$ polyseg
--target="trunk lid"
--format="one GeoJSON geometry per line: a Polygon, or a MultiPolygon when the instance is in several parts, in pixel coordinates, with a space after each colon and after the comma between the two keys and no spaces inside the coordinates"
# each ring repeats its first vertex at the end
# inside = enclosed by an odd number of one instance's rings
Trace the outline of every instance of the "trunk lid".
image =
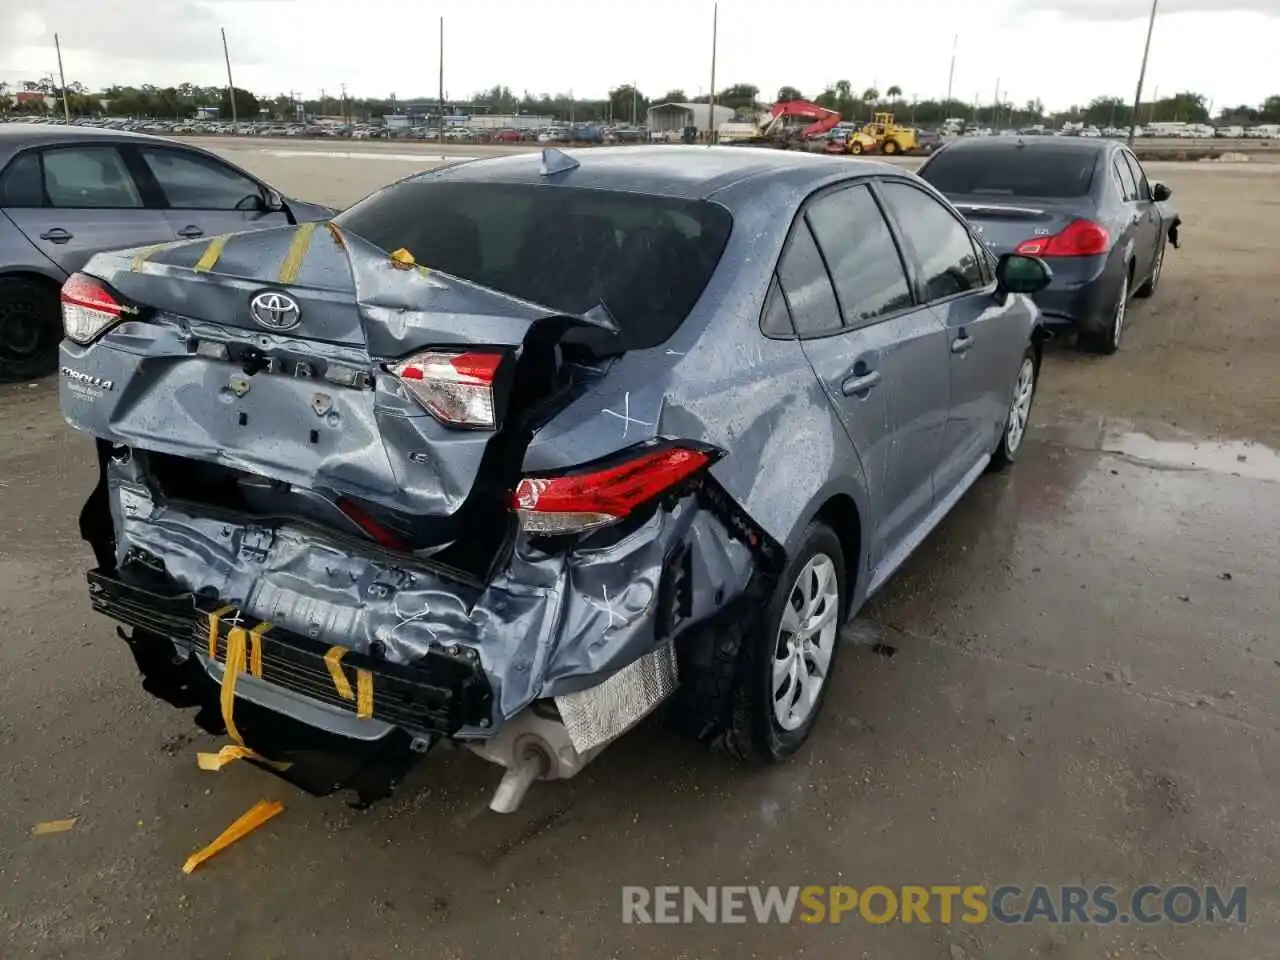
{"type": "MultiPolygon", "coordinates": [[[[136,349],[126,368],[101,371],[122,386],[91,406],[63,401],[72,422],[106,439],[150,451],[154,477],[171,497],[252,513],[314,520],[412,551],[438,551],[482,515],[490,526],[510,516],[501,504],[528,439],[525,419],[568,390],[569,367],[560,360],[558,336],[575,321],[530,303],[392,258],[366,241],[325,224],[306,224],[96,257],[85,270],[139,309],[139,320],[118,330],[136,349]],[[494,429],[463,429],[440,422],[387,366],[428,349],[502,355],[493,386],[494,429]]],[[[122,351],[89,350],[84,359],[118,364],[122,351]]]]}
{"type": "Polygon", "coordinates": [[[1093,216],[1092,206],[1081,200],[1066,202],[1061,200],[965,194],[947,197],[971,225],[983,242],[997,255],[1011,253],[1024,241],[1048,237],[1058,233],[1074,219],[1093,216]]]}

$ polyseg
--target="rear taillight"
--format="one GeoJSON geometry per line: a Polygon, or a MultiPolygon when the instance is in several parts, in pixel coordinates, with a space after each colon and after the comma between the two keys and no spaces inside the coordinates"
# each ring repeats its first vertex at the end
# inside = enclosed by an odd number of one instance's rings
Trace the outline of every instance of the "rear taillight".
{"type": "Polygon", "coordinates": [[[457,353],[433,351],[419,354],[407,360],[390,365],[389,369],[430,413],[443,423],[458,426],[492,428],[496,427],[495,394],[494,387],[498,371],[504,358],[502,354],[477,352],[457,353]]]}
{"type": "Polygon", "coordinates": [[[61,290],[61,302],[65,335],[78,344],[88,344],[120,319],[123,307],[101,282],[85,274],[75,273],[67,279],[61,290]]]}
{"type": "Polygon", "coordinates": [[[1059,232],[1051,236],[1034,238],[1021,242],[1014,251],[1019,254],[1042,257],[1074,257],[1104,254],[1110,249],[1111,241],[1108,231],[1100,225],[1085,219],[1075,219],[1059,232]]]}
{"type": "Polygon", "coordinates": [[[514,493],[513,502],[523,529],[528,533],[543,535],[579,534],[604,526],[626,517],[636,509],[678,486],[709,466],[717,457],[713,449],[662,443],[647,445],[631,452],[624,460],[566,475],[543,477],[533,476],[522,478],[514,493]]]}
{"type": "Polygon", "coordinates": [[[409,546],[400,536],[379,522],[350,500],[341,497],[336,504],[340,511],[374,541],[385,548],[396,551],[408,552],[409,546]]]}

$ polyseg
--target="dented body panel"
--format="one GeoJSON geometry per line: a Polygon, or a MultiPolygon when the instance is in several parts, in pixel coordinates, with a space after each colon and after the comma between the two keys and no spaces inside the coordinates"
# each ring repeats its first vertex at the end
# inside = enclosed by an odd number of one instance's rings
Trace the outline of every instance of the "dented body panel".
{"type": "MultiPolygon", "coordinates": [[[[504,728],[542,730],[550,702],[573,715],[572,743],[546,749],[568,773],[660,701],[675,684],[673,650],[719,614],[758,615],[777,575],[819,512],[839,527],[852,589],[844,614],[854,616],[870,588],[870,517],[904,491],[869,493],[862,458],[800,339],[762,335],[761,313],[779,258],[805,199],[834,184],[907,176],[883,165],[767,151],[642,148],[590,154],[591,162],[544,165],[533,155],[454,165],[411,178],[412,182],[522,185],[588,197],[607,191],[714,204],[733,222],[696,302],[656,345],[608,350],[606,336],[620,333],[608,310],[572,312],[508,295],[415,262],[415,251],[382,249],[347,227],[362,206],[331,222],[97,256],[86,269],[126,304],[120,320],[87,346],[64,341],[60,399],[69,424],[98,438],[102,481],[82,514],[82,530],[96,552],[99,608],[135,627],[133,650],[144,672],[178,661],[224,694],[233,641],[252,627],[276,645],[240,695],[295,724],[347,738],[355,710],[367,739],[502,741],[504,728]],[[705,466],[619,522],[570,538],[529,533],[518,521],[512,492],[522,477],[554,477],[674,441],[708,452],[705,466]],[[498,356],[492,429],[458,429],[430,413],[392,369],[420,351],[454,349],[498,356]],[[419,682],[437,712],[389,723],[381,690],[419,682]],[[348,652],[358,679],[372,683],[372,710],[314,687],[325,669],[343,693],[348,652]],[[407,544],[391,549],[343,504],[354,499],[407,544]],[[141,582],[170,619],[147,620],[141,582]],[[587,328],[607,349],[584,351],[573,338],[587,328]],[[161,638],[161,651],[140,652],[139,636],[161,638]]],[[[522,783],[536,774],[514,752],[502,761],[522,783]]]]}

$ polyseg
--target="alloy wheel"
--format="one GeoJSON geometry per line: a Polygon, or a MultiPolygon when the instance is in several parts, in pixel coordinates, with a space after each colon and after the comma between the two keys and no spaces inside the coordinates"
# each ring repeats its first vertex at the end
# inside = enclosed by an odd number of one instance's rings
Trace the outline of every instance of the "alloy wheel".
{"type": "Polygon", "coordinates": [[[775,647],[772,680],[775,718],[782,730],[790,732],[801,727],[812,715],[829,672],[833,648],[838,635],[840,602],[837,570],[833,561],[826,553],[816,553],[803,567],[791,588],[780,624],[775,647]]]}

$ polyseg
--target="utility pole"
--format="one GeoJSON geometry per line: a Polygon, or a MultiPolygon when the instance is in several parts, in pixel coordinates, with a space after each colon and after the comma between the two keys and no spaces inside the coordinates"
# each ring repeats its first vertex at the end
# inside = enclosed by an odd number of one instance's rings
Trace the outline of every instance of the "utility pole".
{"type": "Polygon", "coordinates": [[[59,35],[55,32],[55,48],[57,53],[57,57],[64,113],[64,123],[70,125],[69,101],[60,47],[59,35]]]}
{"type": "MultiPolygon", "coordinates": [[[[1128,138],[1128,144],[1132,148],[1136,133],[1137,119],[1148,62],[1150,49],[1158,7],[1158,0],[1152,0],[1150,17],[1138,82],[1128,138]]],[[[1154,115],[1154,100],[1152,111],[1154,115]]]]}
{"type": "Polygon", "coordinates": [[[993,110],[992,127],[998,127],[999,123],[1000,89],[1001,79],[997,77],[993,102],[993,110]]]}
{"type": "Polygon", "coordinates": [[[444,82],[444,19],[441,15],[439,22],[439,53],[438,92],[439,96],[438,109],[438,142],[443,146],[444,140],[444,103],[445,99],[444,82]]]}
{"type": "Polygon", "coordinates": [[[632,114],[631,121],[633,127],[637,125],[637,105],[638,99],[637,86],[637,82],[633,80],[632,87],[632,114]]]}
{"type": "Polygon", "coordinates": [[[235,89],[232,77],[231,65],[225,28],[220,28],[222,43],[224,50],[224,57],[226,65],[228,82],[228,95],[231,107],[233,124],[238,124],[238,115],[237,106],[235,98],[235,89]]]}
{"type": "Polygon", "coordinates": [[[957,46],[958,46],[958,34],[953,35],[953,46],[950,64],[946,103],[950,104],[952,98],[957,46]]]}
{"type": "Polygon", "coordinates": [[[713,8],[713,21],[710,88],[709,94],[708,145],[714,144],[716,138],[715,109],[716,102],[715,91],[716,56],[717,52],[718,11],[718,3],[714,3],[713,8]]]}
{"type": "Polygon", "coordinates": [[[340,84],[342,101],[341,108],[341,112],[343,119],[344,128],[350,128],[350,120],[348,112],[348,105],[346,89],[346,83],[340,84]]]}

